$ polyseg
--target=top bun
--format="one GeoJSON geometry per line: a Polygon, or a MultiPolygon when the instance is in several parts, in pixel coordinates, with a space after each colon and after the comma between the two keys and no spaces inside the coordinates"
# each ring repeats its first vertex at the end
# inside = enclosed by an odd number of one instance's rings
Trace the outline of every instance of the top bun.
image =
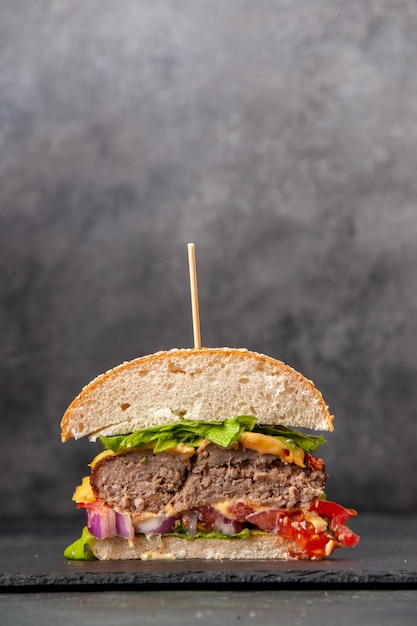
{"type": "Polygon", "coordinates": [[[321,394],[309,380],[287,365],[270,357],[244,349],[222,348],[204,348],[200,349],[177,349],[159,352],[124,363],[97,377],[87,385],[69,406],[61,421],[62,441],[88,435],[92,441],[101,435],[108,436],[126,434],[152,426],[163,425],[184,419],[204,421],[221,421],[243,414],[256,416],[260,424],[273,426],[279,425],[329,431],[333,430],[333,418],[330,414],[321,394]]]}

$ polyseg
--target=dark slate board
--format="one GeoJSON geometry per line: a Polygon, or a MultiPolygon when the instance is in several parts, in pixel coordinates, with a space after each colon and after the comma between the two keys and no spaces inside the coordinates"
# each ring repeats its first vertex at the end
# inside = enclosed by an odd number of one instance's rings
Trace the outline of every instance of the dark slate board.
{"type": "Polygon", "coordinates": [[[64,560],[63,548],[75,538],[76,531],[70,536],[58,528],[53,531],[46,529],[23,533],[10,530],[0,537],[0,585],[3,590],[37,590],[44,588],[51,590],[82,588],[132,588],[181,587],[186,588],[215,587],[230,588],[253,587],[264,588],[300,586],[307,587],[348,586],[362,587],[389,586],[417,586],[417,517],[397,518],[367,515],[356,520],[349,526],[361,535],[361,542],[356,548],[339,550],[329,559],[322,561],[299,561],[283,562],[256,561],[124,561],[102,562],[97,561],[77,562],[64,560]]]}

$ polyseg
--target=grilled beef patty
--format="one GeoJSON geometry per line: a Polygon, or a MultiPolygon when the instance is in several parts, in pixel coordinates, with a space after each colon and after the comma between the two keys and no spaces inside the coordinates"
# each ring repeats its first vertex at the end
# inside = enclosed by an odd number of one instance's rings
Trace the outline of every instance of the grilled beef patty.
{"type": "Polygon", "coordinates": [[[254,451],[243,448],[240,444],[226,449],[210,444],[189,459],[164,452],[155,454],[151,451],[137,450],[105,458],[94,467],[91,477],[91,484],[94,492],[101,501],[121,512],[128,512],[134,515],[145,511],[158,512],[169,503],[178,511],[207,506],[220,501],[237,498],[273,508],[301,508],[309,505],[312,499],[322,495],[326,478],[324,466],[317,470],[307,464],[305,469],[293,464],[284,463],[275,455],[261,455],[254,451]]]}
{"type": "Polygon", "coordinates": [[[181,488],[187,477],[190,467],[190,460],[164,452],[156,454],[149,450],[134,450],[115,456],[108,457],[99,462],[92,471],[90,480],[93,491],[101,501],[121,512],[128,512],[132,514],[137,514],[144,511],[157,512],[173,501],[177,490],[181,488]]]}

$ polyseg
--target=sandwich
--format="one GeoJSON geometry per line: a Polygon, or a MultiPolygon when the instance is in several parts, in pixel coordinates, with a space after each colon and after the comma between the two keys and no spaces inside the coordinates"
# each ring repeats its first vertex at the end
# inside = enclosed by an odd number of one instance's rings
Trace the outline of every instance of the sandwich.
{"type": "Polygon", "coordinates": [[[325,498],[325,487],[327,476],[324,462],[315,452],[325,441],[323,435],[311,431],[333,431],[333,419],[321,394],[311,381],[281,361],[246,349],[216,348],[193,348],[162,351],[126,362],[97,377],[85,387],[69,406],[61,421],[62,441],[85,436],[101,443],[101,450],[90,464],[90,472],[75,490],[73,499],[86,513],[86,524],[79,539],[65,549],[67,559],[96,558],[102,560],[127,559],[322,559],[331,555],[336,548],[355,546],[360,538],[344,524],[355,512],[325,498]]]}

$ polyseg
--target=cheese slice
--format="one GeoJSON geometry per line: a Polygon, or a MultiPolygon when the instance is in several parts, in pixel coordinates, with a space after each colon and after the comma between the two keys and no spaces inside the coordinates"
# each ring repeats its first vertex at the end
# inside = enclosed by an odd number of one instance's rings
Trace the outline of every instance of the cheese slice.
{"type": "MultiPolygon", "coordinates": [[[[189,458],[194,455],[196,451],[194,447],[180,443],[164,451],[175,456],[180,456],[189,458]]],[[[111,450],[107,449],[102,451],[93,459],[89,465],[92,469],[102,460],[111,456],[117,456],[117,454],[111,450]]],[[[153,449],[154,445],[150,445],[139,449],[144,451],[153,449]]],[[[129,450],[124,450],[120,453],[122,454],[129,450]]]]}
{"type": "Polygon", "coordinates": [[[96,497],[92,489],[89,476],[87,476],[82,479],[82,485],[77,486],[71,499],[77,503],[91,503],[96,501],[96,497]]]}
{"type": "Polygon", "coordinates": [[[90,464],[89,464],[92,469],[102,460],[111,456],[115,456],[116,454],[111,450],[103,450],[103,451],[96,455],[96,457],[92,460],[90,464]]]}
{"type": "Polygon", "coordinates": [[[165,450],[165,452],[172,454],[171,455],[189,458],[195,454],[197,450],[193,447],[182,443],[178,443],[178,444],[174,446],[171,448],[165,450]]]}
{"type": "Polygon", "coordinates": [[[272,436],[254,432],[244,431],[240,438],[240,443],[246,448],[251,449],[261,454],[270,454],[278,456],[284,463],[294,463],[303,468],[305,467],[304,460],[304,453],[302,449],[298,447],[294,455],[282,440],[272,436]]]}

